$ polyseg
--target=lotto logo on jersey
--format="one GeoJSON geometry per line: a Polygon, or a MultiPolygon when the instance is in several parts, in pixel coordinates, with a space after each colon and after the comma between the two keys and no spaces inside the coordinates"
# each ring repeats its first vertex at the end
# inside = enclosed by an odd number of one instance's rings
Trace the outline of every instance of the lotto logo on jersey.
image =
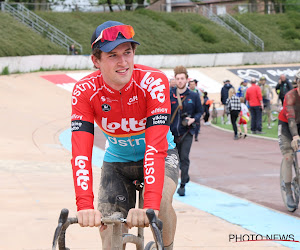
{"type": "Polygon", "coordinates": [[[102,128],[106,131],[112,133],[114,133],[119,129],[123,130],[125,132],[131,132],[129,131],[138,132],[144,130],[146,126],[146,118],[144,118],[139,121],[138,121],[134,118],[128,118],[130,119],[124,118],[121,119],[121,123],[115,122],[108,122],[108,119],[106,118],[102,118],[102,128]]]}
{"type": "Polygon", "coordinates": [[[165,95],[163,92],[165,88],[166,88],[164,84],[161,84],[162,80],[161,78],[156,79],[152,76],[150,77],[151,72],[147,72],[143,78],[141,82],[141,86],[149,92],[152,98],[152,99],[156,99],[160,102],[163,103],[165,100],[165,95]]]}
{"type": "Polygon", "coordinates": [[[89,171],[85,169],[86,167],[86,161],[88,161],[88,157],[86,156],[77,156],[75,159],[75,166],[79,167],[79,168],[76,172],[77,182],[77,186],[79,186],[84,190],[86,191],[88,189],[88,185],[87,181],[89,181],[89,171]]]}

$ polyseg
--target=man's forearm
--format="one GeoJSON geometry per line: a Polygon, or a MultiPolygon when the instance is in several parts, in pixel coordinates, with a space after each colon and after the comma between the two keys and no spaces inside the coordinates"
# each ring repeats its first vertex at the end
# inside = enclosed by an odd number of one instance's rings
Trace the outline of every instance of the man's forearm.
{"type": "Polygon", "coordinates": [[[288,120],[289,128],[290,132],[293,137],[296,136],[298,136],[298,132],[297,125],[295,119],[296,118],[289,118],[288,120]]]}

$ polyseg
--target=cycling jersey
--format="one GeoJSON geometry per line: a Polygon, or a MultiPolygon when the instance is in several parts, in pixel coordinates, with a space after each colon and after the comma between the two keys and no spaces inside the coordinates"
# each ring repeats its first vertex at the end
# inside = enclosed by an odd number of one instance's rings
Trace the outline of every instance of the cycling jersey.
{"type": "MultiPolygon", "coordinates": [[[[283,108],[279,114],[278,118],[282,121],[288,123],[289,119],[290,120],[294,121],[293,124],[300,124],[300,97],[298,93],[297,88],[296,88],[286,93],[286,94],[284,99],[283,108]]],[[[297,127],[291,129],[291,126],[290,128],[292,136],[294,136],[298,135],[297,128],[297,127]]]]}
{"type": "Polygon", "coordinates": [[[144,202],[144,207],[159,210],[162,193],[164,178],[165,158],[167,154],[167,150],[175,148],[172,135],[169,128],[170,112],[169,82],[167,78],[161,71],[141,65],[135,65],[131,79],[120,91],[112,89],[109,85],[104,82],[101,72],[97,71],[84,78],[75,84],[72,95],[72,115],[71,119],[72,135],[72,163],[77,209],[94,209],[93,202],[94,197],[92,188],[93,184],[92,173],[92,151],[94,136],[94,120],[107,138],[105,151],[104,162],[136,162],[144,159],[144,181],[145,185],[144,202]]]}

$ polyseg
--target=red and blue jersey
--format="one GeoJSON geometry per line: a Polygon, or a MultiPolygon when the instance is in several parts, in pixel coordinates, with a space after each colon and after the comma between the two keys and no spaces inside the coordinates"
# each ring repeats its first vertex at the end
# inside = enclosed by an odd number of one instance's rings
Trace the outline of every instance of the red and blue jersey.
{"type": "Polygon", "coordinates": [[[104,82],[101,72],[97,71],[87,76],[75,84],[72,95],[72,115],[71,119],[72,135],[72,164],[77,206],[78,210],[87,209],[93,209],[93,203],[92,152],[94,137],[94,122],[101,129],[107,139],[105,151],[104,161],[111,162],[135,162],[144,159],[144,182],[145,186],[144,203],[144,208],[151,208],[159,210],[164,178],[165,159],[168,149],[176,148],[169,128],[171,108],[170,106],[169,85],[167,77],[159,70],[140,65],[135,65],[131,79],[121,90],[114,90],[104,82]]]}

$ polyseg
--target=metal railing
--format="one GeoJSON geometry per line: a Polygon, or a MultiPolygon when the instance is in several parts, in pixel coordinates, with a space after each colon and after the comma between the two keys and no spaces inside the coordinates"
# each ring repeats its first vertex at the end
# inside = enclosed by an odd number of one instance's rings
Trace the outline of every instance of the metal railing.
{"type": "Polygon", "coordinates": [[[26,25],[44,37],[49,39],[52,42],[66,49],[69,54],[69,49],[71,44],[74,44],[77,50],[82,54],[82,45],[77,42],[52,25],[47,22],[31,11],[23,6],[22,4],[16,4],[16,8],[7,3],[3,2],[1,4],[1,10],[10,14],[17,20],[26,25]]]}
{"type": "Polygon", "coordinates": [[[264,43],[262,39],[261,39],[252,32],[247,28],[230,15],[226,13],[227,14],[224,14],[220,15],[223,20],[231,25],[236,28],[237,31],[241,34],[249,41],[257,47],[259,47],[263,52],[264,50],[264,43]]]}
{"type": "Polygon", "coordinates": [[[245,44],[249,45],[249,41],[241,35],[235,30],[226,23],[220,18],[216,15],[208,8],[204,6],[201,6],[200,9],[201,9],[199,13],[206,17],[212,21],[224,27],[231,32],[238,36],[242,42],[247,43],[245,44]]]}

